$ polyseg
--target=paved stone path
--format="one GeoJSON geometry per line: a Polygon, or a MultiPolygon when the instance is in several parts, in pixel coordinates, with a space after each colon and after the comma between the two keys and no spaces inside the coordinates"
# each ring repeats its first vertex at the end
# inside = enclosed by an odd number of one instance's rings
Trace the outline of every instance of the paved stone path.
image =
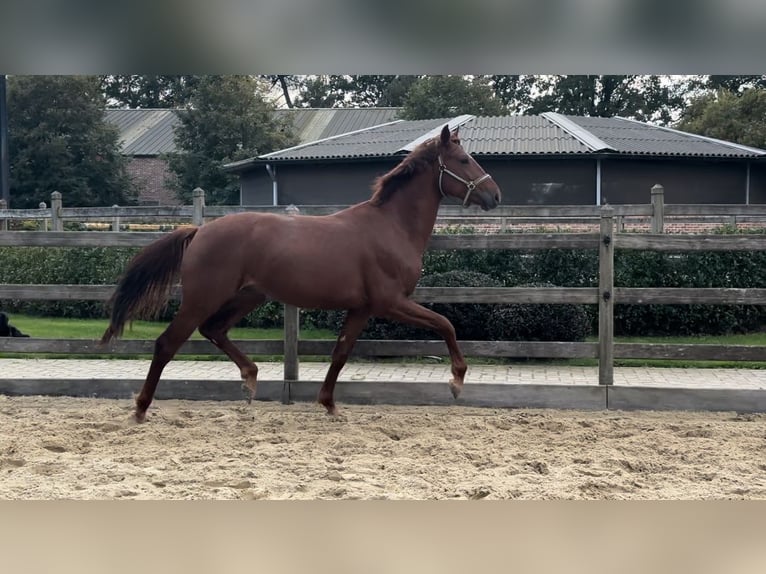
{"type": "MultiPolygon", "coordinates": [[[[144,379],[149,365],[149,360],[37,359],[0,359],[0,379],[37,379],[49,377],[53,379],[144,379]]],[[[766,389],[766,370],[736,369],[696,369],[616,367],[614,385],[682,388],[703,388],[766,389]]],[[[466,384],[473,383],[598,385],[598,367],[576,367],[520,364],[516,365],[469,365],[466,384]]],[[[449,363],[419,364],[349,362],[341,373],[339,381],[447,382],[450,378],[449,363]]],[[[163,379],[198,380],[240,380],[237,368],[230,361],[187,361],[175,360],[167,366],[163,375],[163,379]]],[[[299,379],[307,381],[322,381],[330,363],[301,362],[299,379]]],[[[259,379],[264,380],[283,380],[283,364],[278,362],[259,363],[259,379]]]]}

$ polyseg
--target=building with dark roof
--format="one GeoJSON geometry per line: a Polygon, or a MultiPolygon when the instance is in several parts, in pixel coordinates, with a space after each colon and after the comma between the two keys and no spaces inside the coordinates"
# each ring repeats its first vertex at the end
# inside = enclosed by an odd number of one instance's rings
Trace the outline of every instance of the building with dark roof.
{"type": "Polygon", "coordinates": [[[543,204],[566,205],[648,203],[652,185],[659,183],[665,187],[665,201],[671,203],[766,203],[766,150],[749,147],[618,117],[604,118],[570,116],[554,113],[545,113],[538,116],[475,117],[470,115],[432,120],[406,121],[393,119],[382,124],[299,144],[290,148],[229,164],[225,168],[240,174],[242,205],[330,204],[345,205],[368,199],[372,181],[395,166],[418,143],[437,134],[445,123],[459,128],[462,144],[492,175],[503,191],[503,203],[508,205],[543,204]]]}
{"type": "Polygon", "coordinates": [[[176,176],[169,170],[167,161],[162,155],[176,151],[174,139],[174,128],[180,122],[175,109],[107,109],[106,114],[106,121],[116,126],[119,130],[122,155],[129,157],[127,169],[129,175],[138,189],[138,200],[140,205],[176,205],[180,203],[177,199],[171,183],[176,176]]]}
{"type": "MultiPolygon", "coordinates": [[[[176,109],[107,109],[105,120],[119,128],[122,154],[130,158],[128,172],[139,189],[139,203],[146,205],[178,205],[171,182],[175,176],[169,169],[164,154],[176,152],[174,128],[180,121],[176,109]]],[[[389,122],[396,118],[402,108],[390,107],[375,108],[334,108],[330,109],[310,108],[280,109],[273,112],[278,116],[290,117],[293,133],[301,144],[330,137],[389,122]]]]}

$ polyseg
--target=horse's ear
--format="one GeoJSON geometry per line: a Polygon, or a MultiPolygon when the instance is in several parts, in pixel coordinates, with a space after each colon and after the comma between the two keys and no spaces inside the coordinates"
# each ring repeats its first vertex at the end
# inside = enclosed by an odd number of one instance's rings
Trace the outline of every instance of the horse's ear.
{"type": "Polygon", "coordinates": [[[450,143],[451,136],[448,124],[443,127],[441,132],[440,141],[441,145],[445,147],[450,143]]]}

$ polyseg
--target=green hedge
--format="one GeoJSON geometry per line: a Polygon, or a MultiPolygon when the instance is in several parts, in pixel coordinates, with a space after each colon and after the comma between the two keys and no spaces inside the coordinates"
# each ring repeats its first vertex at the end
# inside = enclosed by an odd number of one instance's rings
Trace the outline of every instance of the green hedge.
{"type": "MultiPolygon", "coordinates": [[[[548,250],[528,252],[494,250],[428,251],[424,257],[422,285],[473,286],[555,285],[565,287],[593,287],[598,285],[598,257],[594,250],[548,250]]],[[[634,251],[617,251],[615,258],[615,285],[619,287],[766,287],[766,253],[730,252],[702,252],[675,254],[634,251]]],[[[114,284],[137,248],[73,248],[1,247],[0,252],[0,283],[79,284],[114,284]]],[[[735,333],[759,330],[766,321],[763,306],[685,305],[616,305],[615,310],[615,332],[620,335],[670,335],[735,333]]],[[[4,300],[0,304],[3,311],[48,316],[104,318],[108,315],[103,303],[74,301],[26,301],[4,300]]],[[[462,339],[479,339],[477,331],[488,330],[490,305],[433,305],[433,308],[450,314],[462,339]]],[[[282,322],[282,305],[268,302],[242,320],[241,325],[265,327],[281,326],[282,322]]],[[[431,337],[425,331],[373,321],[363,336],[416,338],[431,337]]],[[[342,313],[307,310],[302,313],[302,321],[305,326],[338,328],[342,313]]],[[[595,306],[587,306],[591,332],[595,333],[595,306]]],[[[171,302],[161,319],[169,319],[178,305],[171,302]]],[[[733,233],[732,229],[722,228],[720,233],[733,233]]],[[[507,318],[515,312],[507,310],[502,312],[507,318]]],[[[579,338],[580,328],[572,329],[579,338]]]]}
{"type": "MultiPolygon", "coordinates": [[[[114,248],[0,247],[0,283],[9,284],[82,284],[87,285],[114,284],[137,248],[114,248]]],[[[96,301],[37,301],[3,300],[0,306],[5,311],[43,316],[60,316],[78,318],[99,318],[107,316],[104,303],[96,301]]]]}
{"type": "MultiPolygon", "coordinates": [[[[751,288],[766,286],[766,252],[694,252],[679,254],[625,251],[615,255],[615,285],[624,287],[751,288]]],[[[615,310],[615,334],[620,335],[679,335],[744,333],[759,330],[766,320],[766,310],[763,306],[743,305],[692,305],[616,305],[615,310]]]]}
{"type": "MultiPolygon", "coordinates": [[[[504,304],[495,306],[488,317],[487,330],[489,340],[526,341],[583,341],[592,331],[592,313],[588,311],[591,306],[571,304],[504,304]]],[[[546,288],[555,287],[551,284],[531,284],[519,286],[546,288]]]]}
{"type": "MultiPolygon", "coordinates": [[[[484,304],[456,303],[435,303],[423,305],[447,317],[453,324],[458,338],[464,340],[488,340],[487,325],[493,306],[484,304]]],[[[363,339],[397,339],[426,340],[439,338],[430,330],[379,318],[371,318],[359,337],[363,339]]],[[[501,282],[485,274],[473,271],[456,270],[424,276],[419,284],[425,287],[502,287],[501,282]]],[[[337,331],[341,328],[345,312],[332,311],[327,313],[327,320],[319,325],[337,331]]]]}

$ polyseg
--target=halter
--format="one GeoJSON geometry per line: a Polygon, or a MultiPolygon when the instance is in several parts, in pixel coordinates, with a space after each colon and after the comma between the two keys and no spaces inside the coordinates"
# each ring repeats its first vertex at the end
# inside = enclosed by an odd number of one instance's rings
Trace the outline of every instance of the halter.
{"type": "Polygon", "coordinates": [[[448,169],[442,160],[441,155],[438,156],[439,168],[439,190],[443,198],[447,197],[442,188],[442,177],[444,173],[446,173],[467,186],[467,192],[464,198],[463,207],[466,207],[471,194],[477,187],[481,183],[487,179],[491,178],[491,175],[487,173],[471,181],[467,180],[448,169]]]}

